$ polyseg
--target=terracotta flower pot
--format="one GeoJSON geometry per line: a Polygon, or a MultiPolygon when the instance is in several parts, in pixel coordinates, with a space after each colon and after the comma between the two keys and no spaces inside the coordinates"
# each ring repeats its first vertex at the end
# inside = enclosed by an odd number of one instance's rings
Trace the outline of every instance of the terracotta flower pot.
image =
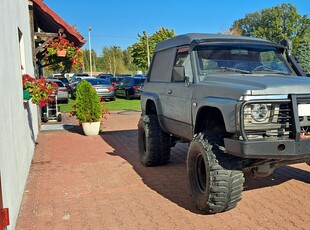
{"type": "Polygon", "coordinates": [[[67,53],[67,51],[63,49],[64,50],[57,50],[56,54],[57,54],[58,57],[65,57],[67,53]]]}

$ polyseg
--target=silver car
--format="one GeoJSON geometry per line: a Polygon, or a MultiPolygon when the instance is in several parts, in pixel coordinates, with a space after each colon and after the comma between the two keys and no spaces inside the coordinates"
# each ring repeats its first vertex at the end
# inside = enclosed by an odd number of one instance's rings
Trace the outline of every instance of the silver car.
{"type": "Polygon", "coordinates": [[[47,79],[47,82],[55,82],[58,86],[57,98],[57,102],[62,103],[68,103],[69,99],[69,95],[68,90],[64,83],[60,80],[56,79],[47,79]]]}
{"type": "Polygon", "coordinates": [[[112,84],[108,81],[104,79],[89,77],[90,78],[85,78],[83,79],[91,83],[96,92],[100,98],[100,99],[105,100],[107,99],[113,101],[115,100],[115,89],[112,84]]]}

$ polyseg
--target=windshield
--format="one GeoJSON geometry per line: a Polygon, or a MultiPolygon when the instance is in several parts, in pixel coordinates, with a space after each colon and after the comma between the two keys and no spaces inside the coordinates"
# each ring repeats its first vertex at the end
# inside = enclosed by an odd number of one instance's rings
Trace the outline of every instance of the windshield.
{"type": "Polygon", "coordinates": [[[292,75],[296,75],[286,62],[279,49],[275,47],[254,45],[230,45],[216,45],[200,46],[196,47],[197,66],[199,75],[202,81],[208,75],[226,74],[273,74],[292,75]]]}

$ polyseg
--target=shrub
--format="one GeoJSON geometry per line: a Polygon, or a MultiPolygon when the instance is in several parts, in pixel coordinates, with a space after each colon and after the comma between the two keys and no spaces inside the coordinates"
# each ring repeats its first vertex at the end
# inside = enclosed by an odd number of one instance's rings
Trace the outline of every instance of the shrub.
{"type": "Polygon", "coordinates": [[[83,80],[78,84],[77,88],[76,97],[75,111],[73,111],[73,115],[75,115],[81,123],[90,122],[97,122],[101,120],[103,112],[103,109],[100,103],[100,100],[96,92],[92,87],[92,85],[88,82],[84,80],[83,80]]]}

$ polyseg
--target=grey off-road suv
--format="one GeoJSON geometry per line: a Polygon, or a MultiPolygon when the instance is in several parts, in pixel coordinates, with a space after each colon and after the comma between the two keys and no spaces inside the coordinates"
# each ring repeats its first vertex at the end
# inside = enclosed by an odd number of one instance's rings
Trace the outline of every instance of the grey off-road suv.
{"type": "Polygon", "coordinates": [[[303,162],[310,163],[310,78],[305,75],[291,55],[291,41],[283,41],[279,44],[255,38],[205,34],[185,34],[164,41],[158,44],[155,51],[141,98],[142,108],[142,115],[138,125],[138,142],[140,162],[146,166],[155,166],[165,164],[169,161],[170,149],[179,141],[190,143],[187,158],[187,169],[190,193],[198,209],[206,213],[217,213],[233,209],[241,199],[245,175],[256,177],[269,176],[277,166],[303,162]]]}

